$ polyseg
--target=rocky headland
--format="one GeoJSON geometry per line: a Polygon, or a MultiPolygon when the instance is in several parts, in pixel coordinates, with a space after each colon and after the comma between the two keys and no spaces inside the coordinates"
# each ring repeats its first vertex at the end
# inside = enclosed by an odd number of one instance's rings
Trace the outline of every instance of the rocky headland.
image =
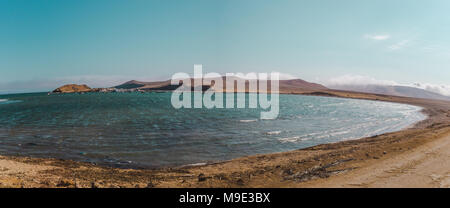
{"type": "Polygon", "coordinates": [[[69,84],[62,86],[52,91],[52,93],[76,93],[91,92],[93,89],[84,84],[82,85],[72,84],[69,84]]]}

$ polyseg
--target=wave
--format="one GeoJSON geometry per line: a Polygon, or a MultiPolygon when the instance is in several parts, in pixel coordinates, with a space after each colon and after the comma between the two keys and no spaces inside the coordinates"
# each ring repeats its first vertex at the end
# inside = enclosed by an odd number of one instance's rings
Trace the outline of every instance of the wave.
{"type": "Polygon", "coordinates": [[[268,135],[277,135],[281,133],[283,131],[271,131],[266,133],[268,135]]]}
{"type": "Polygon", "coordinates": [[[181,166],[182,167],[194,167],[207,165],[207,163],[206,163],[200,162],[202,163],[194,163],[181,166]]]}
{"type": "Polygon", "coordinates": [[[14,100],[4,99],[0,99],[0,104],[8,104],[12,103],[21,102],[20,100],[14,100]]]}
{"type": "Polygon", "coordinates": [[[254,122],[258,121],[255,119],[253,120],[240,120],[240,122],[245,123],[254,122]]]}
{"type": "Polygon", "coordinates": [[[294,143],[298,141],[299,141],[300,137],[299,136],[295,136],[293,137],[281,138],[277,140],[280,141],[282,143],[288,143],[286,142],[294,143]]]}
{"type": "Polygon", "coordinates": [[[289,137],[277,139],[279,141],[282,143],[288,143],[286,142],[292,143],[296,143],[300,141],[304,141],[312,139],[313,138],[301,136],[292,136],[294,137],[289,137]]]}
{"type": "Polygon", "coordinates": [[[338,131],[330,133],[331,136],[334,136],[346,134],[350,133],[350,131],[338,131]]]}

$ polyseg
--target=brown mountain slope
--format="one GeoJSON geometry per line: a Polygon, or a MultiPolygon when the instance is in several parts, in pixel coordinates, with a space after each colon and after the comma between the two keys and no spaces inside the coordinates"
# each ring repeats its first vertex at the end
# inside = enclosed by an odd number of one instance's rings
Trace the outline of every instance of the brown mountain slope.
{"type": "Polygon", "coordinates": [[[280,85],[279,87],[282,92],[287,91],[285,92],[292,91],[316,91],[325,90],[329,89],[324,86],[316,83],[313,83],[309,82],[299,79],[295,79],[291,80],[280,80],[280,85]]]}
{"type": "Polygon", "coordinates": [[[425,99],[446,100],[450,100],[450,97],[445,96],[440,94],[424,90],[419,88],[404,86],[395,86],[373,85],[363,85],[365,86],[357,85],[341,85],[337,86],[330,86],[330,88],[340,90],[345,90],[350,91],[370,93],[397,96],[406,97],[421,98],[425,99]]]}
{"type": "MultiPolygon", "coordinates": [[[[312,83],[299,79],[295,79],[291,80],[279,80],[279,92],[310,92],[324,90],[329,89],[320,84],[312,83]]],[[[170,80],[165,81],[153,82],[142,82],[133,80],[117,86],[114,88],[125,89],[130,89],[153,90],[172,90],[177,88],[171,87],[170,80]]],[[[226,86],[233,85],[233,80],[244,81],[242,79],[234,77],[222,77],[223,83],[223,90],[215,89],[217,91],[226,91],[226,86]]],[[[209,87],[212,79],[203,79],[208,83],[204,85],[209,87]]],[[[249,84],[247,80],[246,83],[245,92],[248,92],[249,84]]],[[[190,79],[193,87],[194,80],[190,79]]],[[[268,89],[270,89],[270,82],[268,82],[268,89]]],[[[242,92],[242,90],[238,90],[238,92],[242,92]]],[[[214,89],[214,83],[213,86],[214,89]]]]}
{"type": "Polygon", "coordinates": [[[170,81],[165,81],[147,82],[143,82],[134,80],[130,80],[132,81],[129,81],[120,85],[114,87],[114,88],[121,89],[137,89],[154,88],[170,85],[170,81]]]}

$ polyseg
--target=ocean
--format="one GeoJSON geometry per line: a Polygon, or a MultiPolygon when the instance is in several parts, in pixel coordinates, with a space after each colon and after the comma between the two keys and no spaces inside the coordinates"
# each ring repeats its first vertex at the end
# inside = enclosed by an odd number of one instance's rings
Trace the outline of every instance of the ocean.
{"type": "Polygon", "coordinates": [[[122,168],[155,168],[222,161],[249,155],[288,151],[322,144],[367,137],[400,130],[426,118],[420,111],[420,107],[402,104],[375,101],[296,95],[280,95],[280,114],[276,120],[259,120],[261,109],[174,109],[170,103],[171,93],[137,93],[98,93],[49,95],[43,93],[0,95],[0,155],[11,155],[66,159],[122,168]]]}

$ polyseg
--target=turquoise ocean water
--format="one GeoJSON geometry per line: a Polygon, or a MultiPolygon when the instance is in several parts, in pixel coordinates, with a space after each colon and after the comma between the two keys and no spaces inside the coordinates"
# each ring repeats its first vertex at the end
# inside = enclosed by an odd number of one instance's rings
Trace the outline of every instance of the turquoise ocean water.
{"type": "Polygon", "coordinates": [[[361,100],[293,95],[280,95],[280,116],[273,120],[259,120],[261,109],[174,109],[170,102],[171,93],[129,93],[48,95],[44,93],[0,95],[0,155],[20,155],[40,157],[48,157],[90,162],[102,165],[129,168],[147,168],[193,164],[226,160],[242,156],[264,153],[282,152],[320,144],[371,136],[403,129],[425,118],[418,107],[408,105],[361,100]]]}

